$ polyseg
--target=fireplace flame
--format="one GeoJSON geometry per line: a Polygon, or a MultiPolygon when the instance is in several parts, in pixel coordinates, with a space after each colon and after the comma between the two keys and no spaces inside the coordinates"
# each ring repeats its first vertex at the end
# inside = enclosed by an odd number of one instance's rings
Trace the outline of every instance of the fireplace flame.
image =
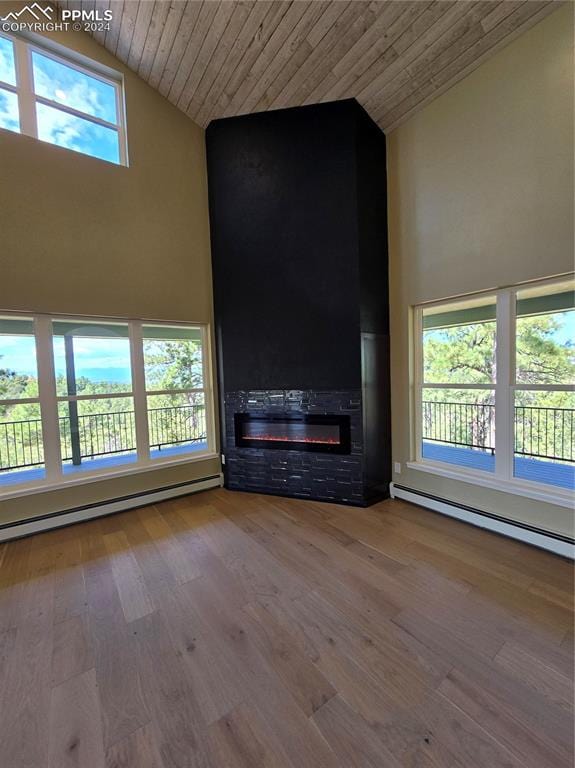
{"type": "Polygon", "coordinates": [[[341,441],[336,438],[324,437],[325,438],[307,437],[302,437],[271,435],[251,435],[244,435],[244,439],[250,440],[267,442],[268,441],[280,442],[301,443],[327,444],[332,445],[339,445],[341,441]]]}

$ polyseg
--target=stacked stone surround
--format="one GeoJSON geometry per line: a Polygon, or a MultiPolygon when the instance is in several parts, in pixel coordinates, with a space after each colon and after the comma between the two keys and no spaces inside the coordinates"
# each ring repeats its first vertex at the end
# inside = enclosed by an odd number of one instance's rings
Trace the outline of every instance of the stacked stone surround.
{"type": "Polygon", "coordinates": [[[225,394],[224,401],[226,433],[225,438],[225,460],[227,486],[231,489],[275,494],[360,505],[364,505],[362,405],[360,390],[329,391],[307,390],[232,391],[225,394]],[[237,447],[235,443],[234,416],[238,411],[257,415],[277,415],[295,413],[313,414],[350,415],[352,453],[346,455],[275,449],[237,447]]]}

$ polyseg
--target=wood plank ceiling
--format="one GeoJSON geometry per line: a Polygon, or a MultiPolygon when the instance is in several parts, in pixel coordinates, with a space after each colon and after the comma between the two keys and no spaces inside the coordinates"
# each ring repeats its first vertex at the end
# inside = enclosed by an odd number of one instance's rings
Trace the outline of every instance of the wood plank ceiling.
{"type": "Polygon", "coordinates": [[[198,124],[205,127],[212,119],[251,112],[355,97],[387,133],[483,62],[486,58],[562,4],[556,0],[380,0],[373,2],[358,0],[201,0],[181,1],[91,0],[87,2],[61,2],[71,8],[111,8],[114,16],[109,32],[93,35],[97,40],[198,124]]]}

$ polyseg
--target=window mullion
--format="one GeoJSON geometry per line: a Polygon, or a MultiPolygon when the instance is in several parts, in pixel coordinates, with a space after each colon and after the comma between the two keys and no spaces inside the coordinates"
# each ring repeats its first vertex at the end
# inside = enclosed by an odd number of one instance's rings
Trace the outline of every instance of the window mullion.
{"type": "Polygon", "coordinates": [[[46,316],[40,316],[35,319],[36,348],[39,392],[44,450],[44,458],[46,473],[46,479],[53,482],[62,479],[62,473],[60,443],[60,432],[58,412],[58,405],[52,346],[52,326],[51,319],[46,316]]]}
{"type": "Polygon", "coordinates": [[[116,124],[110,122],[98,117],[53,100],[42,96],[34,96],[35,101],[46,106],[82,120],[83,120],[108,129],[118,131],[120,127],[116,124]]]}
{"type": "Polygon", "coordinates": [[[423,389],[438,389],[459,390],[463,389],[468,390],[493,390],[493,385],[486,383],[469,383],[449,382],[445,383],[433,382],[427,382],[423,381],[421,385],[423,389]]]}
{"type": "Polygon", "coordinates": [[[125,392],[111,392],[98,394],[94,393],[86,395],[58,395],[58,402],[73,402],[90,401],[103,400],[132,398],[132,391],[127,391],[125,392]]]}
{"type": "Polygon", "coordinates": [[[126,166],[128,165],[127,146],[127,135],[125,115],[125,106],[123,85],[115,84],[116,112],[118,123],[118,130],[119,144],[120,160],[121,164],[126,166]]]}
{"type": "Polygon", "coordinates": [[[552,392],[556,391],[563,392],[575,392],[575,385],[569,384],[519,384],[515,383],[513,387],[515,391],[526,391],[530,392],[543,391],[552,392]]]}
{"type": "Polygon", "coordinates": [[[141,323],[132,321],[129,325],[132,383],[135,418],[136,441],[138,462],[150,462],[149,434],[145,380],[145,375],[143,345],[143,332],[141,323]]]}
{"type": "Polygon", "coordinates": [[[496,374],[495,397],[495,438],[496,442],[495,461],[495,475],[503,479],[510,479],[513,475],[513,438],[514,434],[513,415],[513,395],[512,381],[514,362],[514,293],[508,290],[497,293],[496,324],[496,374]]]}
{"type": "Polygon", "coordinates": [[[12,84],[8,83],[4,81],[0,80],[0,89],[3,90],[16,94],[18,93],[18,88],[12,84]]]}
{"type": "Polygon", "coordinates": [[[28,46],[22,39],[14,38],[13,42],[14,46],[16,64],[18,97],[20,124],[21,132],[33,138],[38,138],[37,121],[32,69],[31,54],[28,46]]]}
{"type": "Polygon", "coordinates": [[[178,394],[201,393],[205,393],[205,387],[200,388],[187,388],[181,389],[177,388],[171,389],[161,389],[163,390],[150,389],[146,390],[146,394],[151,396],[154,395],[173,395],[178,394]]]}

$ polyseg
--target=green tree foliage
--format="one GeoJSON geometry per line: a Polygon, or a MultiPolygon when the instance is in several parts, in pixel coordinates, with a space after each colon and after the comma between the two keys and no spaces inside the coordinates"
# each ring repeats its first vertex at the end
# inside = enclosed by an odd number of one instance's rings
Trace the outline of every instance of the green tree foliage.
{"type": "MultiPolygon", "coordinates": [[[[496,355],[495,322],[484,322],[424,332],[424,366],[425,380],[429,382],[461,384],[489,384],[496,381],[496,355]]],[[[516,338],[517,382],[525,384],[567,384],[575,382],[575,344],[572,337],[565,342],[560,341],[569,329],[573,330],[574,311],[553,314],[518,318],[516,338]]],[[[525,392],[521,394],[521,404],[530,404],[542,407],[572,407],[572,396],[565,392],[525,392]]],[[[449,399],[456,402],[494,403],[493,390],[448,390],[449,399]]],[[[446,391],[429,389],[425,393],[425,399],[439,402],[446,399],[446,391]]]]}
{"type": "Polygon", "coordinates": [[[203,379],[201,347],[197,342],[189,340],[166,341],[162,340],[145,340],[144,345],[144,352],[146,364],[146,372],[147,388],[160,390],[173,389],[188,389],[201,388],[203,379]]]}
{"type": "MultiPolygon", "coordinates": [[[[6,368],[0,367],[0,399],[14,399],[28,396],[23,394],[26,390],[31,377],[17,373],[6,368]]],[[[0,406],[0,416],[5,416],[7,412],[7,406],[0,406]]]]}
{"type": "Polygon", "coordinates": [[[475,383],[488,384],[494,381],[496,372],[495,349],[495,322],[484,322],[424,332],[424,379],[429,382],[462,384],[475,383]]]}
{"type": "MultiPolygon", "coordinates": [[[[144,340],[144,352],[147,390],[166,390],[201,389],[203,385],[203,366],[201,345],[196,341],[188,340],[144,340]]],[[[205,434],[205,418],[203,393],[187,393],[154,395],[149,399],[150,429],[151,445],[173,441],[176,445],[189,437],[205,434]]]]}
{"type": "MultiPolygon", "coordinates": [[[[123,382],[97,381],[81,375],[76,381],[76,393],[84,396],[127,393],[127,397],[108,397],[78,401],[79,426],[82,446],[97,446],[86,449],[98,451],[135,448],[133,424],[133,403],[129,394],[131,386],[123,382]]],[[[190,340],[146,340],[144,344],[147,389],[164,390],[199,389],[203,386],[202,354],[200,343],[190,340]]],[[[198,393],[154,395],[148,402],[153,412],[150,418],[150,434],[152,445],[172,442],[176,444],[205,433],[205,419],[203,405],[203,394],[198,393]]],[[[10,406],[0,406],[0,418],[4,421],[23,422],[26,428],[0,432],[0,454],[9,455],[22,463],[31,462],[29,440],[40,443],[40,413],[38,404],[21,403],[10,406]]],[[[3,367],[0,371],[0,399],[38,397],[38,383],[35,377],[17,374],[3,367]]],[[[68,402],[58,404],[64,452],[70,453],[70,427],[68,402]]],[[[57,392],[63,395],[68,391],[65,376],[57,376],[57,392]]]]}
{"type": "MultiPolygon", "coordinates": [[[[493,406],[495,401],[494,385],[497,378],[496,361],[496,325],[494,321],[424,331],[424,380],[430,383],[453,384],[453,389],[425,388],[423,396],[424,435],[468,445],[494,446],[494,409],[474,406],[493,406]],[[465,384],[485,384],[487,389],[465,389],[465,384]],[[472,404],[471,409],[462,404],[472,404]]],[[[572,384],[575,380],[575,349],[573,324],[575,311],[528,317],[518,317],[516,325],[516,382],[523,384],[572,384]]],[[[546,409],[575,409],[575,395],[570,391],[556,391],[518,390],[515,397],[516,441],[519,450],[546,456],[566,457],[570,455],[564,439],[569,440],[568,427],[571,417],[562,410],[541,410],[546,409]]]]}
{"type": "MultiPolygon", "coordinates": [[[[518,318],[517,322],[516,363],[517,369],[516,373],[518,382],[524,384],[575,384],[575,310],[543,316],[518,318]],[[558,337],[566,332],[567,340],[563,343],[558,343],[558,337]]],[[[533,393],[550,403],[554,402],[552,395],[563,396],[565,393],[533,393]]]]}
{"type": "Polygon", "coordinates": [[[0,368],[0,396],[4,399],[13,399],[21,397],[28,383],[28,377],[9,370],[0,368]]]}

